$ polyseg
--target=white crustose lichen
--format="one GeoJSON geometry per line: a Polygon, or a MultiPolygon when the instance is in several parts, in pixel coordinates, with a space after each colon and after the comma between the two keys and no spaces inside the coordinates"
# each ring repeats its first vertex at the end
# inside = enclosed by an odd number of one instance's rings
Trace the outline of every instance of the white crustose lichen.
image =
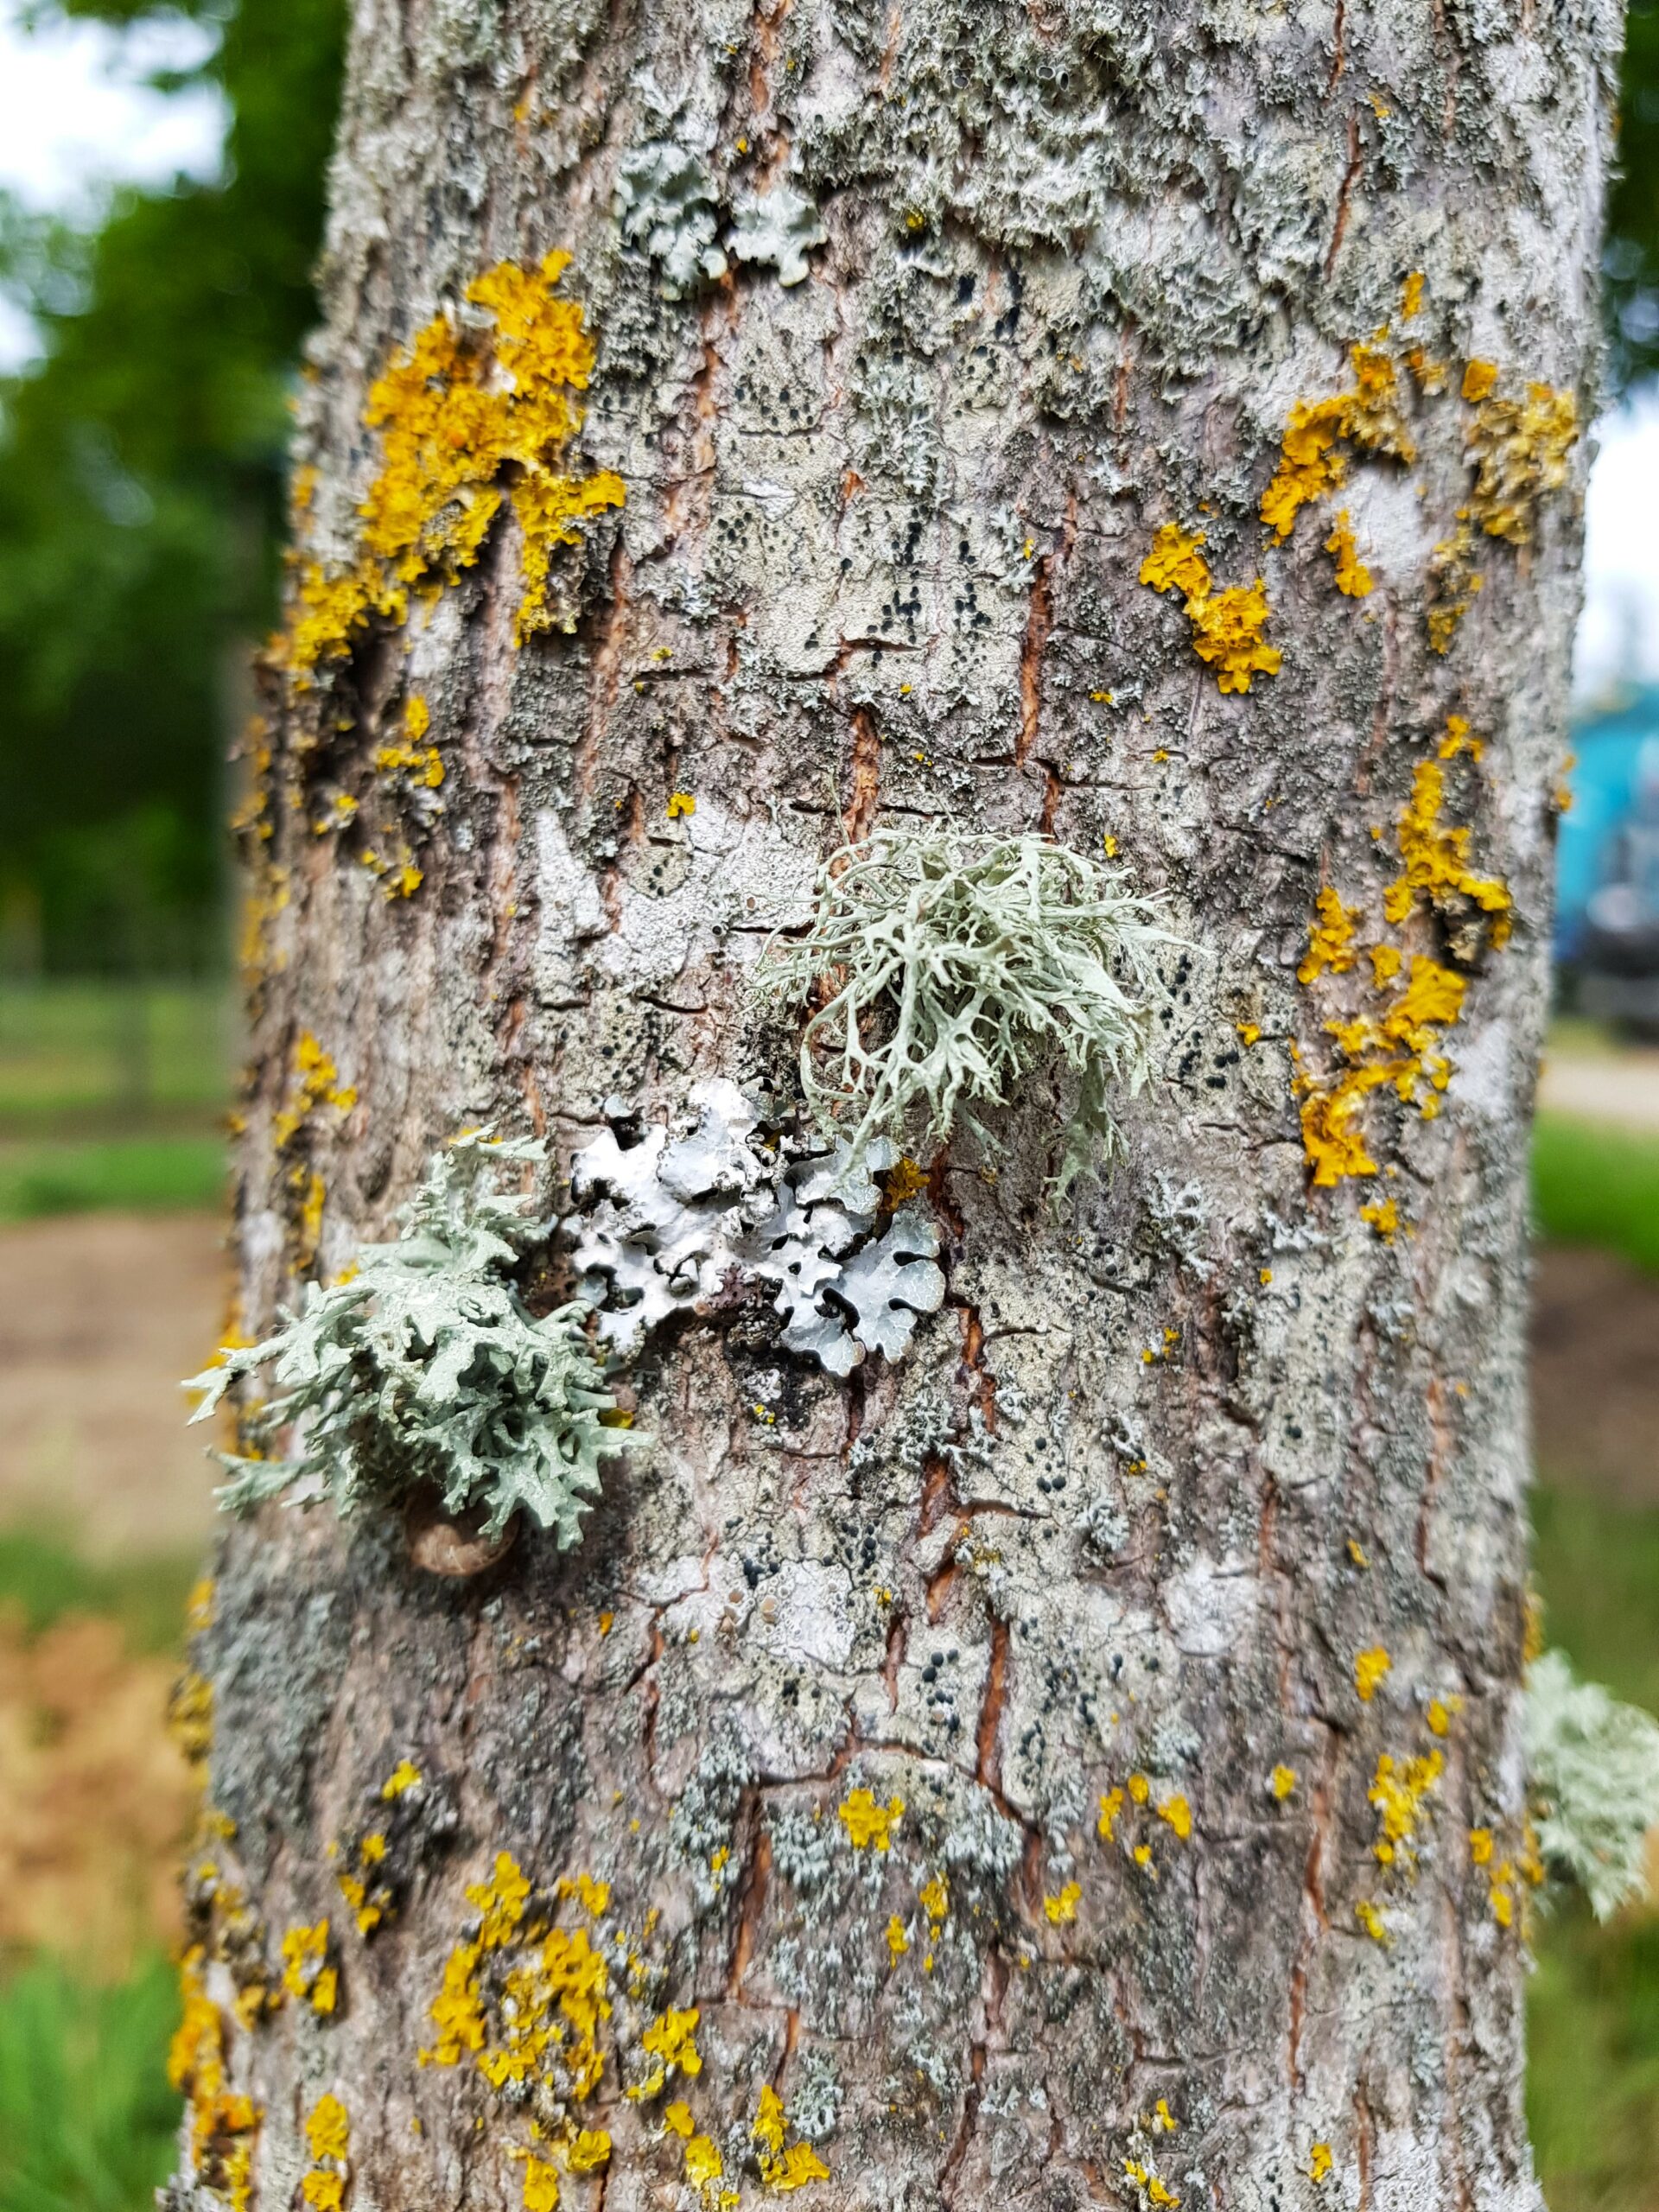
{"type": "Polygon", "coordinates": [[[799,1059],[806,1105],[821,1126],[849,1137],[855,1163],[878,1135],[947,1138],[968,1103],[1001,1105],[1042,1061],[1058,1056],[1080,1078],[1059,1184],[1063,1189],[1088,1162],[1090,1140],[1109,1158],[1117,1141],[1108,1096],[1114,1084],[1133,1093],[1147,1079],[1156,950],[1175,945],[1156,901],[1131,893],[1122,875],[1033,832],[1005,837],[938,829],[883,830],[836,854],[818,872],[814,914],[803,938],[770,948],[765,981],[779,995],[802,998],[821,983],[829,995],[805,1024],[799,1059]]]}
{"type": "Polygon", "coordinates": [[[497,1140],[487,1131],[465,1133],[438,1154],[394,1243],[365,1248],[347,1280],[308,1287],[302,1305],[264,1343],[235,1350],[188,1386],[206,1395],[193,1420],[209,1417],[231,1384],[270,1367],[276,1389],[270,1399],[244,1411],[243,1432],[255,1452],[219,1455],[232,1478],[218,1494],[226,1508],[245,1511],[280,1495],[303,1504],[326,1498],[343,1515],[369,1496],[395,1503],[424,1484],[439,1491],[446,1512],[482,1511],[486,1535],[498,1534],[521,1507],[568,1548],[577,1541],[604,1456],[645,1441],[604,1421],[615,1408],[585,1332],[588,1307],[574,1302],[539,1319],[527,1310],[511,1271],[549,1230],[533,1217],[534,1199],[489,1187],[499,1166],[540,1164],[545,1153],[540,1142],[497,1140]],[[296,1440],[290,1457],[272,1449],[289,1427],[296,1440]]]}

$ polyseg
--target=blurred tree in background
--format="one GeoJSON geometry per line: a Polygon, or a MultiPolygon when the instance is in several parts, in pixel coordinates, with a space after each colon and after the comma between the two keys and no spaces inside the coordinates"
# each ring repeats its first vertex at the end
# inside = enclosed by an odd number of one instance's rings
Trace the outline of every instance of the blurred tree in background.
{"type": "MultiPolygon", "coordinates": [[[[0,815],[0,972],[43,956],[54,969],[197,967],[219,957],[224,756],[237,709],[242,654],[272,621],[277,585],[286,402],[313,308],[311,284],[340,59],[346,0],[182,0],[182,12],[221,31],[200,73],[222,87],[232,120],[220,179],[120,195],[92,237],[0,205],[0,283],[34,315],[44,338],[41,360],[0,385],[0,754],[8,804],[0,815]]],[[[1605,263],[1611,376],[1618,390],[1659,368],[1659,0],[1631,0],[1620,146],[1605,263]]],[[[152,12],[146,0],[67,0],[36,10],[128,24],[152,12]]]]}
{"type": "MultiPolygon", "coordinates": [[[[270,626],[277,586],[288,395],[314,309],[310,278],[320,234],[341,46],[344,0],[185,0],[182,11],[221,32],[200,74],[223,87],[232,119],[223,170],[215,180],[119,195],[93,237],[9,209],[0,213],[0,281],[38,321],[43,357],[0,387],[0,755],[8,803],[0,814],[0,961],[26,965],[38,946],[54,968],[194,967],[219,957],[224,767],[246,645],[270,626]]],[[[124,24],[148,12],[143,0],[66,0],[61,13],[124,24]]]]}

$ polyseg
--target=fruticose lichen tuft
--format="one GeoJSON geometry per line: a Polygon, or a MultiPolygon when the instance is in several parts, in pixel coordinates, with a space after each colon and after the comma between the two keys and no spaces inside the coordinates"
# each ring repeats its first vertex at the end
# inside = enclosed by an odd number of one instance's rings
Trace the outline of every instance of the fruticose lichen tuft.
{"type": "Polygon", "coordinates": [[[1116,873],[1029,831],[1012,839],[936,829],[883,830],[836,854],[818,872],[814,913],[801,939],[771,948],[769,984],[779,995],[801,999],[828,977],[834,991],[806,1022],[800,1049],[800,1077],[808,1109],[827,1131],[842,1111],[856,1113],[849,1160],[855,1166],[878,1136],[898,1137],[918,1118],[931,1138],[947,1139],[967,1101],[1001,1105],[1041,1062],[1058,1054],[1082,1079],[1060,1182],[1063,1188],[1084,1165],[1089,1138],[1109,1157],[1116,1139],[1107,1095],[1114,1083],[1137,1092],[1149,1075],[1150,996],[1159,988],[1154,953],[1173,942],[1156,902],[1130,893],[1116,873]]]}
{"type": "Polygon", "coordinates": [[[1659,1820],[1659,1722],[1637,1707],[1618,1702],[1602,1687],[1577,1681],[1565,1656],[1552,1649],[1535,1660],[1528,1673],[1525,1734],[1534,1800],[1537,1850],[1548,1866],[1580,1884],[1598,1919],[1605,1919],[1646,1886],[1645,1856],[1647,1834],[1659,1820]]]}
{"type": "Polygon", "coordinates": [[[527,1217],[533,1201],[486,1187],[499,1165],[540,1163],[545,1150],[539,1142],[497,1140],[486,1131],[464,1134],[438,1154],[394,1243],[365,1248],[346,1280],[309,1287],[304,1304],[265,1342],[234,1350],[188,1387],[206,1394],[193,1420],[207,1417],[232,1382],[271,1367],[276,1393],[243,1414],[243,1433],[256,1447],[248,1456],[219,1455],[233,1478],[218,1493],[226,1509],[241,1511],[287,1493],[296,1504],[327,1498],[344,1515],[368,1495],[393,1500],[425,1484],[441,1491],[446,1511],[485,1510],[492,1535],[522,1507],[566,1549],[576,1541],[606,1455],[644,1442],[604,1419],[615,1410],[584,1333],[588,1308],[578,1301],[538,1320],[527,1309],[510,1271],[546,1230],[527,1217]],[[259,1456],[291,1424],[298,1433],[295,1457],[259,1456]]]}

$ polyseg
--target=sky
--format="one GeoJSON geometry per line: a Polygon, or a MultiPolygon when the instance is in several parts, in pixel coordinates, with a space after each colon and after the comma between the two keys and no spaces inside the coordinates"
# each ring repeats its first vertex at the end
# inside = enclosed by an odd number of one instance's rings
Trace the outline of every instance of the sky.
{"type": "MultiPolygon", "coordinates": [[[[211,49],[211,35],[182,17],[162,14],[126,34],[97,22],[59,21],[30,34],[21,29],[19,0],[0,0],[0,187],[35,210],[87,217],[116,183],[162,183],[179,173],[211,175],[219,162],[226,119],[217,91],[202,86],[169,96],[149,88],[143,78],[156,68],[190,67],[211,49]]],[[[28,321],[0,300],[0,370],[16,365],[34,351],[28,321]]]]}
{"type": "MultiPolygon", "coordinates": [[[[33,207],[87,217],[116,183],[162,181],[176,174],[212,175],[221,157],[226,118],[219,96],[209,87],[162,95],[143,81],[156,67],[181,67],[200,59],[209,34],[180,16],[160,14],[125,34],[99,23],[58,22],[30,34],[22,29],[20,0],[0,0],[0,185],[33,207]]],[[[1649,392],[1597,425],[1600,451],[1592,472],[1586,512],[1586,612],[1578,642],[1574,680],[1585,696],[1624,675],[1659,681],[1659,537],[1652,519],[1659,511],[1659,393],[1649,392]]],[[[0,370],[20,364],[32,351],[29,324],[0,299],[0,370]]]]}

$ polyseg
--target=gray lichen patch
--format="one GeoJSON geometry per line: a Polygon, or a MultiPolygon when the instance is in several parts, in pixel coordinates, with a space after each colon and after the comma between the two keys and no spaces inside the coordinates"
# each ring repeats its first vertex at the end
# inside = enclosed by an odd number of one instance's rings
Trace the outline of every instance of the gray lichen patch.
{"type": "Polygon", "coordinates": [[[696,1124],[672,1142],[666,1125],[655,1123],[627,1147],[609,1129],[579,1153],[572,1167],[572,1258],[597,1306],[601,1335],[624,1358],[636,1354],[650,1333],[677,1314],[709,1316],[750,1285],[767,1285],[785,1324],[780,1340],[785,1351],[814,1357],[830,1372],[843,1376],[874,1351],[897,1360],[908,1349],[918,1317],[938,1311],[944,1294],[938,1229],[924,1208],[912,1205],[880,1219],[881,1192],[870,1176],[898,1166],[893,1147],[878,1146],[855,1167],[846,1145],[825,1151],[812,1141],[762,1141],[758,1111],[729,1081],[696,1085],[689,1100],[696,1124]]]}

